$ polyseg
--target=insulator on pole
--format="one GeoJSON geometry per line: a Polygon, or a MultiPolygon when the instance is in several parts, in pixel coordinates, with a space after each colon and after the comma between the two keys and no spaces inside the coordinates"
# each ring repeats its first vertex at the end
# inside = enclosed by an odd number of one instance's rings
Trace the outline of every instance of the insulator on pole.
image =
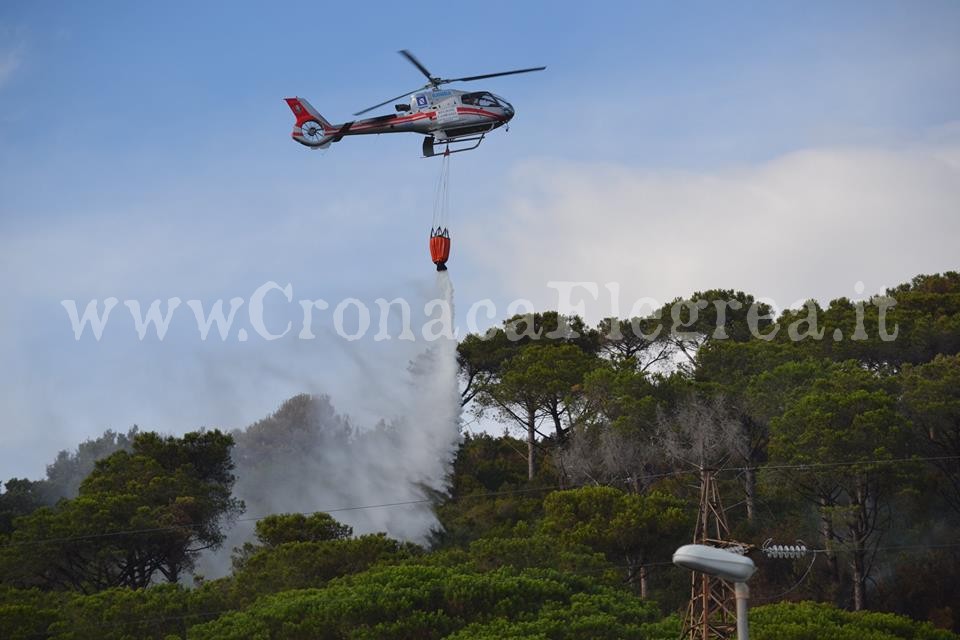
{"type": "Polygon", "coordinates": [[[798,540],[796,545],[781,545],[771,544],[772,540],[767,540],[761,548],[762,552],[769,558],[776,559],[799,559],[804,557],[811,552],[803,542],[798,540]]]}

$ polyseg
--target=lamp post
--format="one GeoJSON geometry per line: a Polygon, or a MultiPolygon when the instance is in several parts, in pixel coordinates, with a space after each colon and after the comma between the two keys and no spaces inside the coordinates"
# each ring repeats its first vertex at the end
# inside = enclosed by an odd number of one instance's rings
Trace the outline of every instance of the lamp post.
{"type": "Polygon", "coordinates": [[[718,548],[695,543],[678,548],[673,555],[673,563],[678,566],[734,582],[737,614],[737,640],[749,640],[748,621],[748,606],[749,590],[746,583],[756,570],[756,566],[749,557],[718,548]]]}

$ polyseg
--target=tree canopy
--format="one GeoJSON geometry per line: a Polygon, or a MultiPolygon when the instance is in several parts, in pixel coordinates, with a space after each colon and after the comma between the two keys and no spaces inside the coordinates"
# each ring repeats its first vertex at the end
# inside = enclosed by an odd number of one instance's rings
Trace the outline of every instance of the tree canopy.
{"type": "Polygon", "coordinates": [[[751,636],[792,640],[839,638],[947,640],[960,626],[960,273],[923,275],[864,300],[839,299],[782,311],[777,318],[749,292],[713,289],[679,297],[642,318],[607,318],[592,328],[581,318],[546,312],[516,316],[482,334],[463,336],[457,354],[464,411],[504,428],[464,434],[451,464],[448,491],[425,491],[426,501],[387,507],[432,509],[439,526],[423,547],[338,521],[335,513],[255,513],[252,538],[235,544],[230,572],[212,580],[195,574],[200,553],[224,545],[226,528],[244,509],[234,493],[239,482],[257,499],[304,480],[303,465],[286,464],[370,443],[324,396],[295,395],[270,416],[232,434],[203,429],[175,437],[134,429],[123,435],[112,431],[59,455],[42,479],[10,478],[0,494],[0,636],[19,639],[240,638],[527,638],[677,638],[691,574],[672,565],[671,552],[693,536],[702,473],[708,469],[723,503],[731,537],[746,544],[759,569],[752,581],[751,636]],[[771,559],[761,549],[766,541],[790,544],[800,539],[817,554],[800,560],[771,559]],[[266,466],[281,468],[278,474],[257,473],[266,466]],[[258,486],[274,477],[284,486],[258,486]]]}

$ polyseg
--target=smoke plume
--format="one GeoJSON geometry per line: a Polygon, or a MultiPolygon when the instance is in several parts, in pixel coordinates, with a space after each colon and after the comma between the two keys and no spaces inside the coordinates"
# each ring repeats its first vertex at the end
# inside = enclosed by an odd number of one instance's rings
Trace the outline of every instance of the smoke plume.
{"type": "Polygon", "coordinates": [[[395,538],[423,543],[439,525],[429,502],[420,502],[447,488],[449,470],[459,439],[460,400],[457,379],[456,342],[452,332],[453,288],[447,272],[436,273],[439,305],[447,331],[444,337],[427,342],[404,371],[397,371],[393,413],[372,425],[355,424],[349,416],[339,413],[330,397],[323,394],[302,394],[289,399],[273,414],[234,434],[235,495],[246,502],[246,512],[230,531],[225,545],[216,553],[201,559],[197,572],[211,578],[228,572],[230,551],[252,538],[256,518],[275,513],[327,511],[359,533],[384,531],[395,538]]]}

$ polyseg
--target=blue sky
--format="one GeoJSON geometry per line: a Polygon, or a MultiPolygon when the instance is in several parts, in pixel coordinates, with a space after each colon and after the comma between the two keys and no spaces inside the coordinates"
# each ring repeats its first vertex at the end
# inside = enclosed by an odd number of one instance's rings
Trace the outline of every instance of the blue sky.
{"type": "Polygon", "coordinates": [[[0,5],[0,273],[7,296],[0,321],[0,403],[8,415],[0,435],[0,476],[38,475],[57,450],[110,427],[123,429],[133,423],[178,432],[201,425],[236,427],[252,422],[297,390],[330,391],[338,405],[369,420],[388,410],[368,401],[371,375],[386,389],[416,348],[396,343],[331,339],[200,343],[185,314],[165,341],[138,341],[128,322],[100,340],[74,340],[61,300],[198,298],[246,297],[263,282],[292,283],[295,298],[430,298],[433,280],[425,248],[438,162],[419,159],[419,138],[410,134],[349,139],[314,154],[289,140],[292,119],[282,97],[305,96],[331,121],[421,84],[422,77],[395,52],[408,47],[436,74],[449,77],[545,64],[547,72],[474,83],[508,98],[519,111],[508,132],[496,132],[475,152],[454,157],[451,171],[454,279],[460,320],[471,302],[490,297],[501,311],[515,297],[529,298],[539,309],[557,306],[547,280],[620,281],[626,301],[648,295],[662,300],[712,286],[737,287],[789,304],[798,298],[854,295],[854,282],[863,281],[869,294],[923,272],[956,268],[960,113],[960,5],[954,2],[611,3],[397,3],[337,4],[58,2],[10,2],[0,5]]]}

